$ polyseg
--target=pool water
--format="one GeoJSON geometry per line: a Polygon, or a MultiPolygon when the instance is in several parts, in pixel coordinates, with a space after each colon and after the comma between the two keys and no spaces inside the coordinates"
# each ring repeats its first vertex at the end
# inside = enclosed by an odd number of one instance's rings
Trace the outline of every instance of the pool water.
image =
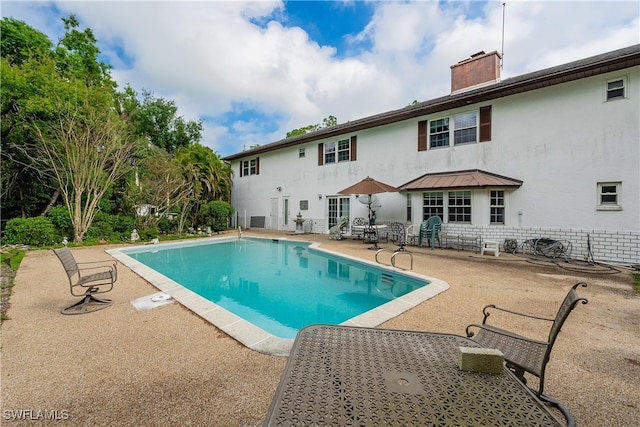
{"type": "Polygon", "coordinates": [[[339,324],[426,285],[430,282],[375,266],[310,248],[309,244],[295,241],[243,238],[245,239],[215,243],[180,245],[166,245],[162,247],[146,247],[122,250],[125,254],[240,317],[277,337],[288,339],[294,338],[298,330],[308,325],[318,323],[339,324]]]}

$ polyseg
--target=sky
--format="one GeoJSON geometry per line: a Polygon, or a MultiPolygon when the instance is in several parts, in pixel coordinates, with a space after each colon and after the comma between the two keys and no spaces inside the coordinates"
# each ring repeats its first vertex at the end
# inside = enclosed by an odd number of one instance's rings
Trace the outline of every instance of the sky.
{"type": "Polygon", "coordinates": [[[0,5],[1,16],[16,18],[45,33],[55,44],[64,32],[61,18],[75,13],[83,28],[91,28],[98,41],[102,60],[112,66],[111,73],[121,89],[129,85],[141,94],[143,90],[176,103],[180,115],[189,120],[202,120],[204,128],[202,144],[210,147],[222,157],[256,146],[282,140],[290,130],[319,123],[332,114],[342,123],[405,107],[415,100],[424,101],[450,94],[450,66],[480,51],[504,53],[501,77],[505,79],[640,43],[640,3],[636,1],[553,1],[549,0],[465,1],[237,1],[19,1],[3,0],[0,5]]]}

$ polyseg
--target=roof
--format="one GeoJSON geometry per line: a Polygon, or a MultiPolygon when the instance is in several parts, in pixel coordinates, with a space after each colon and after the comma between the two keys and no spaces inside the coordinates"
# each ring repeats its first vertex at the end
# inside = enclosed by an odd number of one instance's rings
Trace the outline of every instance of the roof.
{"type": "Polygon", "coordinates": [[[402,191],[431,190],[439,189],[462,188],[497,187],[520,187],[523,183],[523,181],[491,173],[476,169],[477,170],[469,170],[426,174],[398,187],[402,191]]]}
{"type": "Polygon", "coordinates": [[[614,71],[640,65],[640,44],[632,46],[561,65],[503,80],[494,84],[452,94],[399,109],[337,125],[299,136],[285,139],[231,155],[222,159],[228,161],[255,155],[288,147],[294,146],[324,138],[328,138],[431,114],[451,109],[489,101],[495,99],[614,71]]]}

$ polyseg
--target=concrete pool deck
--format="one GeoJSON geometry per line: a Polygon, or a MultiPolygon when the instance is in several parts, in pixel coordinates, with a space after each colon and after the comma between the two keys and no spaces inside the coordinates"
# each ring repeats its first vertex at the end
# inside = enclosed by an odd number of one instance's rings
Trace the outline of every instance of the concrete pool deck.
{"type": "MultiPolygon", "coordinates": [[[[180,304],[173,303],[148,310],[137,310],[130,301],[155,293],[157,289],[121,263],[117,284],[109,296],[115,304],[104,310],[81,316],[61,316],[60,309],[75,300],[69,293],[66,275],[52,251],[29,251],[17,274],[7,319],[0,328],[2,342],[0,379],[2,426],[174,426],[259,426],[263,421],[287,359],[252,351],[180,304]]],[[[632,426],[640,417],[640,296],[634,291],[629,269],[586,268],[507,254],[497,257],[453,250],[410,248],[414,254],[414,272],[446,280],[450,288],[379,326],[385,328],[463,334],[467,324],[481,321],[482,306],[493,303],[543,315],[553,315],[569,287],[579,280],[589,284],[579,293],[589,299],[589,304],[577,307],[562,329],[548,365],[545,390],[571,410],[578,426],[632,426]]],[[[375,253],[356,240],[330,241],[326,235],[301,235],[288,238],[321,243],[320,247],[373,262],[375,253]]],[[[105,251],[119,246],[75,248],[71,249],[79,262],[109,258],[105,251]]],[[[284,235],[252,229],[244,234],[267,237],[284,235]]]]}
{"type": "MultiPolygon", "coordinates": [[[[288,356],[294,340],[275,336],[260,328],[252,323],[205,298],[138,261],[128,256],[125,248],[108,249],[106,252],[150,283],[159,290],[168,294],[175,300],[252,350],[271,355],[280,356],[288,356]]],[[[375,264],[370,261],[358,259],[352,256],[342,254],[322,249],[320,242],[309,244],[309,248],[336,255],[349,259],[384,268],[390,271],[431,282],[427,285],[341,323],[342,325],[366,327],[375,327],[439,294],[450,287],[447,283],[439,279],[416,274],[412,272],[390,266],[375,264]]],[[[235,238],[223,237],[214,237],[197,240],[197,242],[221,243],[235,240],[235,238]]],[[[177,245],[168,243],[150,246],[147,250],[156,250],[177,245]]],[[[284,236],[280,236],[278,240],[291,240],[284,236]]],[[[270,236],[269,241],[277,238],[270,236]]]]}

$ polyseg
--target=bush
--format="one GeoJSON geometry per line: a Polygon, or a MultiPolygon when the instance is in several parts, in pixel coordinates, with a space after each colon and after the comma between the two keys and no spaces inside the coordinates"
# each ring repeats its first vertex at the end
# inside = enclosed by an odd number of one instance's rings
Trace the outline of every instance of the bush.
{"type": "Polygon", "coordinates": [[[132,216],[114,215],[98,212],[95,217],[85,236],[85,240],[97,240],[102,239],[110,241],[115,241],[130,240],[131,230],[135,228],[135,220],[132,216]]]}
{"type": "Polygon", "coordinates": [[[56,232],[56,240],[61,241],[63,237],[67,237],[69,240],[73,240],[74,233],[73,226],[68,210],[64,205],[54,206],[45,216],[52,222],[56,232]]]}
{"type": "Polygon", "coordinates": [[[234,211],[232,205],[224,201],[212,201],[202,206],[201,213],[206,225],[211,227],[215,231],[227,230],[228,222],[234,211]]]}
{"type": "Polygon", "coordinates": [[[139,234],[142,240],[150,240],[158,237],[158,229],[153,227],[152,228],[148,228],[143,230],[141,230],[139,234]]]}
{"type": "Polygon", "coordinates": [[[8,221],[3,234],[2,239],[2,244],[21,244],[33,246],[46,246],[53,245],[56,241],[56,234],[53,223],[48,218],[40,216],[41,217],[23,218],[14,218],[8,221]]]}

